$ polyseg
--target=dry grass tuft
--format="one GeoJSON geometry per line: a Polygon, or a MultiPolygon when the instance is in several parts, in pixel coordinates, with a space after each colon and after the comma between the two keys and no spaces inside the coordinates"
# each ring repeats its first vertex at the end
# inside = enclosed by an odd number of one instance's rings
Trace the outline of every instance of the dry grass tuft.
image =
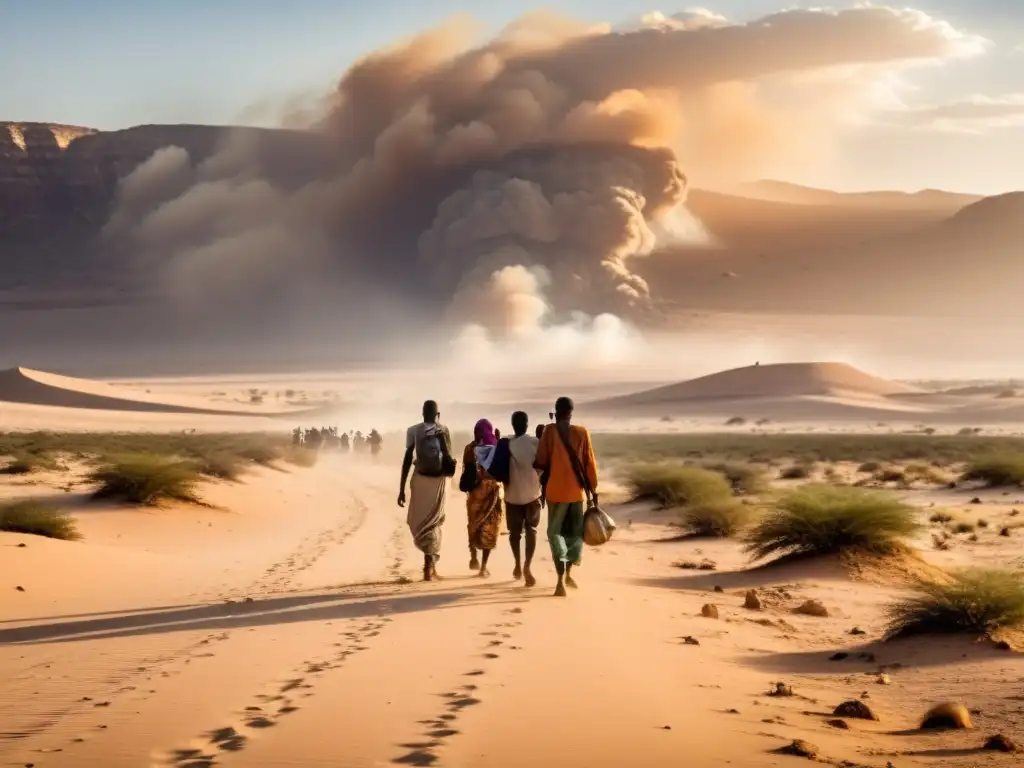
{"type": "Polygon", "coordinates": [[[62,540],[73,541],[81,538],[76,522],[72,517],[40,502],[32,500],[24,500],[16,502],[0,505],[0,531],[41,536],[62,540]]]}

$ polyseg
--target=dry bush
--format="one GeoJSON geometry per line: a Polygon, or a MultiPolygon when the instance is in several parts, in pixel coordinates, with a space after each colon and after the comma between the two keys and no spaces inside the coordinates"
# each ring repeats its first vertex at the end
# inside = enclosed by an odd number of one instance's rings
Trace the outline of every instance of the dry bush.
{"type": "Polygon", "coordinates": [[[802,479],[806,479],[810,478],[815,468],[813,464],[807,463],[799,463],[783,468],[779,474],[780,479],[791,480],[802,479]]]}
{"type": "Polygon", "coordinates": [[[64,469],[57,460],[47,453],[32,453],[26,452],[17,454],[0,470],[0,474],[15,475],[23,475],[35,472],[55,471],[64,469]]]}
{"type": "Polygon", "coordinates": [[[655,500],[665,507],[671,507],[712,503],[732,499],[732,488],[723,475],[701,468],[665,463],[655,464],[635,464],[626,469],[626,482],[635,500],[648,499],[655,500]]]}
{"type": "Polygon", "coordinates": [[[770,556],[803,555],[823,555],[847,552],[891,554],[905,547],[904,539],[919,531],[915,509],[897,498],[886,494],[858,488],[823,485],[808,485],[783,497],[774,510],[766,514],[747,536],[747,550],[756,560],[770,556]]]}
{"type": "Polygon", "coordinates": [[[977,481],[984,482],[988,487],[1018,486],[1024,483],[1024,452],[1020,453],[1006,453],[977,458],[971,462],[960,478],[965,481],[977,481]]]}
{"type": "Polygon", "coordinates": [[[971,633],[980,635],[989,634],[996,630],[1015,628],[1024,625],[1024,577],[1018,572],[995,569],[973,568],[954,573],[949,581],[941,583],[922,581],[916,585],[911,595],[899,600],[888,608],[888,638],[922,634],[971,633]]]}
{"type": "Polygon", "coordinates": [[[70,516],[40,502],[32,500],[24,500],[0,505],[0,531],[41,536],[68,541],[81,539],[81,535],[78,531],[76,521],[70,516]]]}
{"type": "Polygon", "coordinates": [[[736,535],[749,525],[752,518],[751,507],[732,499],[693,504],[686,507],[681,511],[682,526],[691,536],[731,537],[736,535]]]}
{"type": "Polygon", "coordinates": [[[709,462],[702,465],[704,469],[723,475],[730,484],[735,495],[755,495],[766,492],[770,487],[763,470],[751,466],[747,464],[722,462],[714,463],[709,462]]]}
{"type": "Polygon", "coordinates": [[[151,454],[131,454],[106,459],[104,463],[88,475],[88,481],[96,487],[94,497],[99,499],[106,498],[136,504],[151,505],[165,499],[201,503],[195,490],[201,475],[195,463],[151,454]]]}

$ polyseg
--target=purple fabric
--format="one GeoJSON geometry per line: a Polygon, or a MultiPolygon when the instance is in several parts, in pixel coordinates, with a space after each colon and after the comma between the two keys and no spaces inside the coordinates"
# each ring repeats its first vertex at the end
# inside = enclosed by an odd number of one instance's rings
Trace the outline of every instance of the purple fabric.
{"type": "Polygon", "coordinates": [[[474,431],[474,436],[475,444],[479,446],[493,446],[497,444],[497,439],[494,433],[493,425],[486,419],[481,419],[475,424],[474,431]]]}

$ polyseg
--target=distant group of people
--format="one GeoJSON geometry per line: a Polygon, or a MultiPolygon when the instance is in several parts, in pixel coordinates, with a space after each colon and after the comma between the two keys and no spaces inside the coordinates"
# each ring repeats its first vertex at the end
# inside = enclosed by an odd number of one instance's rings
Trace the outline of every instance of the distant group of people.
{"type": "MultiPolygon", "coordinates": [[[[481,577],[488,578],[490,557],[497,545],[503,516],[507,521],[514,564],[513,577],[531,587],[537,583],[532,568],[543,508],[549,509],[546,532],[557,574],[556,596],[567,596],[566,588],[577,589],[573,568],[580,565],[583,547],[585,499],[597,506],[598,470],[589,431],[571,423],[575,404],[568,396],[557,399],[552,423],[538,426],[531,435],[527,413],[517,410],[511,417],[512,437],[505,439],[487,418],[475,422],[473,441],[463,449],[459,487],[466,495],[469,567],[481,577]],[[525,536],[525,554],[520,548],[525,536]]],[[[423,576],[426,581],[438,579],[437,564],[440,559],[447,485],[457,472],[449,429],[440,423],[437,402],[428,399],[423,405],[423,422],[408,428],[398,501],[400,507],[407,506],[406,488],[409,484],[407,522],[417,548],[424,554],[423,576]]]]}
{"type": "Polygon", "coordinates": [[[297,447],[304,447],[316,450],[321,448],[339,450],[343,452],[353,451],[359,453],[369,452],[375,458],[382,450],[383,438],[376,429],[372,429],[365,437],[361,431],[339,432],[337,426],[305,429],[297,426],[293,431],[293,445],[297,447]]]}

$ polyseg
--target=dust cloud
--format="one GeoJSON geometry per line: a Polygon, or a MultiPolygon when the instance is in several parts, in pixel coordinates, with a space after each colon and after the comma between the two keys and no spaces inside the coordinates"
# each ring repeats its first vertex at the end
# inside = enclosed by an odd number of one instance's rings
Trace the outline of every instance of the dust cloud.
{"type": "Polygon", "coordinates": [[[920,12],[877,7],[832,11],[788,10],[740,25],[704,11],[670,17],[655,13],[628,27],[595,26],[546,13],[529,14],[482,43],[475,25],[462,17],[360,59],[344,73],[313,119],[291,113],[284,124],[298,123],[325,160],[310,178],[282,182],[265,173],[259,153],[242,136],[229,137],[213,155],[201,158],[175,146],[162,149],[121,181],[116,208],[104,233],[108,240],[159,266],[167,290],[196,304],[233,295],[250,302],[310,286],[336,285],[365,298],[385,288],[431,308],[446,330],[452,364],[506,357],[541,367],[607,365],[658,357],[639,330],[657,322],[658,292],[632,270],[637,260],[674,241],[707,238],[685,207],[689,179],[747,178],[786,162],[806,162],[853,110],[868,107],[881,77],[906,66],[976,53],[984,43],[920,12]],[[822,100],[822,93],[841,83],[844,97],[822,100]]]}

